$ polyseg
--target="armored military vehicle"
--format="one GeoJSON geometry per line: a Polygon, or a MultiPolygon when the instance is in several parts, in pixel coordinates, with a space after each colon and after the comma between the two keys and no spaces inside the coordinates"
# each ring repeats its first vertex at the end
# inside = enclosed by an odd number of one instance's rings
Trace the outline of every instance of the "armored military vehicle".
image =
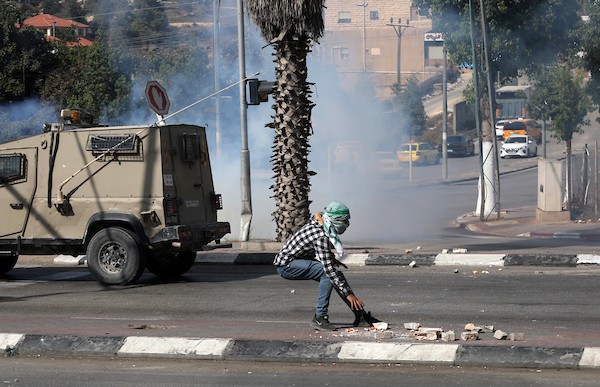
{"type": "Polygon", "coordinates": [[[221,195],[215,194],[206,136],[204,127],[192,125],[158,125],[114,127],[89,125],[82,127],[74,125],[82,122],[83,115],[78,110],[62,110],[63,123],[46,125],[41,134],[0,144],[0,274],[4,274],[14,267],[20,255],[62,254],[78,255],[85,254],[89,270],[101,284],[130,284],[135,282],[145,269],[160,277],[173,277],[187,272],[194,263],[196,252],[213,241],[217,243],[230,231],[230,223],[217,221],[217,210],[222,208],[221,195]]]}

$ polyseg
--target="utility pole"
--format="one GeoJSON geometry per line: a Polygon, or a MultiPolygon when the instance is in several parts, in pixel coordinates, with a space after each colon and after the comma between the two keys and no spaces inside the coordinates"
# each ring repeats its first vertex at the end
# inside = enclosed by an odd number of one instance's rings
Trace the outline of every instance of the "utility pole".
{"type": "Polygon", "coordinates": [[[367,64],[366,65],[367,60],[366,49],[366,8],[369,4],[364,0],[362,4],[355,4],[358,6],[363,7],[363,27],[362,36],[363,66],[363,72],[366,72],[367,64]]]}
{"type": "Polygon", "coordinates": [[[448,104],[447,97],[447,53],[446,46],[444,40],[443,47],[443,110],[442,133],[442,179],[448,179],[447,150],[447,121],[448,113],[447,108],[448,104]]]}
{"type": "Polygon", "coordinates": [[[390,18],[390,23],[385,25],[393,27],[398,37],[397,44],[397,83],[400,90],[401,88],[401,41],[402,35],[407,28],[415,28],[409,25],[409,19],[404,26],[401,22],[401,19],[398,19],[398,23],[394,23],[392,18],[390,18]]]}
{"type": "Polygon", "coordinates": [[[240,101],[240,119],[241,139],[240,162],[240,180],[242,205],[241,212],[241,219],[240,240],[244,242],[249,240],[250,227],[252,218],[251,188],[250,171],[250,159],[248,145],[247,116],[246,90],[245,57],[244,28],[244,13],[242,0],[237,0],[238,26],[238,45],[239,67],[239,74],[240,80],[245,80],[239,83],[240,101]]]}
{"type": "MultiPolygon", "coordinates": [[[[213,61],[214,85],[215,91],[220,90],[219,61],[220,52],[219,47],[219,30],[220,26],[219,17],[219,8],[220,0],[213,0],[213,61]]],[[[216,159],[220,161],[221,153],[221,96],[217,95],[215,98],[215,137],[216,159]]]]}

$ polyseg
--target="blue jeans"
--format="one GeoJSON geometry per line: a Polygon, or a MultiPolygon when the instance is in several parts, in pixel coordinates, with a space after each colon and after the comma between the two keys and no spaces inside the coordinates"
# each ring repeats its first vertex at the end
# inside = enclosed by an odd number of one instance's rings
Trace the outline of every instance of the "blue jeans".
{"type": "Polygon", "coordinates": [[[312,280],[319,281],[319,289],[317,301],[316,312],[316,316],[326,316],[327,314],[333,285],[328,277],[325,273],[323,266],[320,262],[316,261],[300,259],[295,259],[285,266],[278,267],[277,271],[283,278],[291,280],[312,280]]]}

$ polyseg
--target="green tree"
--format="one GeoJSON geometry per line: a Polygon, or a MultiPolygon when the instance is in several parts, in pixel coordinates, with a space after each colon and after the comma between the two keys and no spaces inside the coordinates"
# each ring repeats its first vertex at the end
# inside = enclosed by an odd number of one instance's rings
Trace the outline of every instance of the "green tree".
{"type": "Polygon", "coordinates": [[[12,101],[29,97],[37,93],[45,76],[45,72],[52,62],[51,45],[43,38],[43,34],[31,28],[19,28],[18,25],[22,19],[13,1],[0,0],[0,102],[12,101]]]}
{"type": "Polygon", "coordinates": [[[476,122],[481,124],[482,155],[484,162],[482,168],[483,174],[479,192],[479,205],[476,211],[483,219],[494,211],[498,211],[496,196],[499,189],[495,169],[493,120],[494,102],[489,100],[493,95],[488,88],[487,80],[492,78],[511,79],[523,73],[531,73],[542,66],[554,63],[572,47],[574,42],[571,32],[578,23],[578,4],[570,0],[417,0],[413,2],[423,10],[428,9],[432,15],[435,31],[443,33],[445,46],[448,51],[450,59],[457,63],[475,63],[474,74],[479,80],[475,94],[479,97],[477,102],[480,114],[476,122]],[[487,77],[480,76],[486,64],[487,77]],[[482,13],[481,4],[486,7],[482,13]]]}
{"type": "MultiPolygon", "coordinates": [[[[534,78],[534,85],[535,91],[527,104],[533,117],[539,119],[552,119],[549,129],[553,137],[559,141],[565,141],[567,158],[567,175],[569,179],[567,183],[567,192],[571,193],[571,147],[573,134],[581,132],[583,125],[588,124],[587,115],[592,109],[592,100],[586,89],[582,75],[576,75],[566,66],[557,65],[538,72],[534,78]]],[[[570,206],[570,196],[567,202],[570,206]]]]}
{"type": "Polygon", "coordinates": [[[168,20],[164,8],[160,6],[159,0],[135,0],[131,19],[126,34],[129,40],[130,45],[148,48],[152,45],[156,45],[161,43],[165,40],[164,33],[170,29],[168,20]]]}
{"type": "Polygon", "coordinates": [[[276,209],[273,214],[276,225],[276,239],[281,242],[287,239],[310,219],[309,205],[310,177],[315,173],[308,170],[309,138],[312,132],[311,115],[313,104],[310,100],[311,92],[307,77],[307,55],[312,45],[312,41],[321,37],[324,30],[324,23],[322,14],[323,0],[248,0],[246,4],[250,15],[266,40],[274,46],[276,59],[275,72],[276,80],[273,93],[275,114],[272,123],[266,125],[274,128],[275,135],[272,159],[275,182],[272,187],[276,204],[276,209]]]}
{"type": "Polygon", "coordinates": [[[86,23],[85,17],[85,13],[84,9],[78,0],[63,0],[60,10],[57,16],[65,19],[72,20],[82,23],[86,23]]]}
{"type": "Polygon", "coordinates": [[[405,87],[401,92],[397,84],[394,85],[393,90],[401,109],[401,112],[408,117],[408,122],[404,123],[410,129],[413,136],[421,136],[426,128],[427,119],[424,106],[422,100],[422,91],[416,76],[410,76],[405,87]]]}
{"type": "Polygon", "coordinates": [[[585,14],[589,17],[588,21],[582,23],[578,33],[581,43],[581,49],[583,54],[582,61],[583,66],[590,72],[591,76],[588,86],[591,95],[595,104],[600,104],[600,39],[597,38],[600,36],[600,6],[594,1],[588,0],[584,2],[585,6],[585,14]]]}
{"type": "Polygon", "coordinates": [[[97,43],[89,47],[75,47],[57,46],[57,53],[61,61],[60,66],[50,74],[45,84],[41,95],[43,100],[50,101],[61,107],[82,108],[98,116],[105,116],[110,118],[119,116],[129,106],[125,102],[129,100],[130,85],[128,75],[119,70],[114,53],[105,45],[97,43]]]}
{"type": "Polygon", "coordinates": [[[43,0],[40,4],[40,9],[42,13],[54,15],[58,15],[61,9],[61,5],[60,0],[43,0]]]}

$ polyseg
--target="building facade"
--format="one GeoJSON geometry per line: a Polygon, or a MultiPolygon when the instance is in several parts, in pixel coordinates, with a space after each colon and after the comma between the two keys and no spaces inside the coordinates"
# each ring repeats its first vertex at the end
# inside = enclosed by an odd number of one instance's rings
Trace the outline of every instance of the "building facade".
{"type": "Polygon", "coordinates": [[[430,50],[431,44],[425,44],[425,35],[431,32],[431,19],[419,15],[411,0],[327,0],[324,12],[325,31],[324,36],[314,48],[314,54],[321,63],[333,65],[344,80],[344,84],[351,86],[361,75],[368,74],[372,80],[379,96],[384,99],[392,96],[392,86],[399,81],[403,86],[410,76],[415,76],[419,81],[423,81],[440,72],[442,61],[437,59],[441,54],[441,50],[430,50]]]}

